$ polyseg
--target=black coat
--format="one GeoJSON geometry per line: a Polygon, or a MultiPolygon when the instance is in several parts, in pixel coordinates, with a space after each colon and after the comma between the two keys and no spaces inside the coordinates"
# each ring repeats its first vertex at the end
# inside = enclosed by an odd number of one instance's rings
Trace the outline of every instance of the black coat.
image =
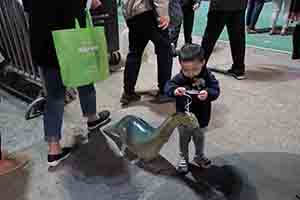
{"type": "Polygon", "coordinates": [[[247,7],[248,0],[210,0],[210,11],[223,11],[227,12],[236,11],[245,10],[247,7]]]}
{"type": "MultiPolygon", "coordinates": [[[[203,90],[207,90],[208,94],[208,99],[205,101],[200,101],[197,97],[193,95],[193,101],[191,106],[190,111],[195,114],[198,120],[201,127],[203,128],[208,126],[210,120],[211,112],[211,102],[215,100],[219,97],[220,93],[220,89],[218,79],[217,81],[215,77],[207,68],[203,68],[202,72],[199,75],[192,79],[187,77],[181,72],[175,76],[172,80],[168,81],[165,87],[165,92],[169,97],[174,97],[174,91],[179,87],[184,87],[189,90],[193,89],[199,91],[203,90]]],[[[185,112],[185,107],[187,99],[184,95],[183,97],[176,97],[176,108],[177,112],[185,112]]]]}
{"type": "Polygon", "coordinates": [[[81,25],[85,24],[84,23],[84,12],[86,5],[86,0],[23,0],[25,10],[29,13],[30,17],[30,26],[31,48],[33,59],[36,64],[43,67],[59,67],[57,58],[53,42],[52,31],[57,30],[75,28],[75,18],[79,19],[81,25]]]}

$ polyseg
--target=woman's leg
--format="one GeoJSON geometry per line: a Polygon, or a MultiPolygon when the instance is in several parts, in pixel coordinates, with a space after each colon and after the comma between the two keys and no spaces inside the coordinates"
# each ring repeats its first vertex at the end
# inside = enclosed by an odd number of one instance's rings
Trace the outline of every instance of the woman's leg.
{"type": "Polygon", "coordinates": [[[283,0],[274,0],[272,1],[273,7],[273,13],[271,19],[271,30],[272,28],[271,32],[272,34],[275,33],[276,24],[278,19],[279,14],[281,10],[283,0]]]}
{"type": "Polygon", "coordinates": [[[246,25],[249,29],[250,27],[251,21],[254,9],[255,1],[257,0],[249,0],[248,3],[247,13],[246,20],[246,25]]]}
{"type": "Polygon", "coordinates": [[[185,44],[191,44],[192,42],[192,35],[194,24],[194,18],[195,12],[192,8],[192,5],[188,5],[184,7],[183,8],[184,17],[183,21],[184,31],[185,44]]]}
{"type": "Polygon", "coordinates": [[[81,109],[84,117],[87,118],[87,126],[89,131],[93,131],[97,129],[104,124],[109,121],[110,113],[109,111],[105,110],[98,113],[97,114],[96,101],[96,92],[95,88],[93,84],[92,84],[76,88],[78,89],[78,90],[80,101],[81,109]]]}
{"type": "Polygon", "coordinates": [[[255,3],[254,10],[252,15],[250,27],[251,29],[255,29],[256,24],[259,18],[259,17],[264,5],[264,0],[256,0],[255,3]]]}
{"type": "Polygon", "coordinates": [[[78,90],[80,101],[81,109],[84,117],[86,117],[89,122],[92,121],[94,121],[98,119],[97,115],[96,102],[96,92],[93,84],[90,84],[90,85],[79,87],[78,90]]]}
{"type": "Polygon", "coordinates": [[[44,127],[45,139],[49,146],[49,155],[56,155],[61,153],[61,148],[59,144],[61,138],[62,124],[63,122],[64,104],[65,88],[62,82],[60,75],[59,70],[53,68],[45,67],[41,70],[43,71],[43,75],[45,87],[47,91],[45,110],[44,117],[44,127]]]}
{"type": "Polygon", "coordinates": [[[283,25],[281,34],[284,35],[287,33],[289,22],[289,12],[291,4],[291,0],[285,0],[284,3],[284,8],[283,19],[284,23],[283,25]]]}

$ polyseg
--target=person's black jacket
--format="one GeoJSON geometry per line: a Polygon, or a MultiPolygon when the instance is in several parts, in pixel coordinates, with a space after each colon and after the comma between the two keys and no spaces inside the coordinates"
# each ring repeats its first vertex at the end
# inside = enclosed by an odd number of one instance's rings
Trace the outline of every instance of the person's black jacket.
{"type": "Polygon", "coordinates": [[[52,31],[57,30],[75,28],[75,18],[79,19],[81,25],[84,25],[84,16],[86,4],[86,0],[23,0],[24,9],[29,13],[30,23],[31,50],[34,62],[38,65],[44,67],[57,67],[59,66],[53,42],[52,35],[52,31]]]}
{"type": "Polygon", "coordinates": [[[210,0],[210,6],[209,10],[212,11],[223,11],[227,12],[245,10],[247,7],[248,0],[210,0]]]}
{"type": "Polygon", "coordinates": [[[180,4],[183,6],[188,6],[186,5],[191,6],[195,5],[193,4],[199,3],[200,5],[201,1],[202,0],[180,0],[180,4]]]}
{"type": "MultiPolygon", "coordinates": [[[[202,128],[207,127],[209,123],[211,114],[211,102],[215,100],[219,97],[220,93],[220,89],[218,79],[217,81],[215,77],[207,68],[203,68],[203,69],[199,75],[192,79],[187,77],[181,72],[175,76],[172,80],[168,81],[165,87],[165,93],[170,97],[175,97],[174,91],[179,87],[184,87],[188,90],[194,89],[199,91],[203,90],[207,90],[208,94],[208,99],[205,101],[200,101],[197,96],[193,96],[193,102],[191,106],[191,110],[190,111],[194,113],[198,119],[199,123],[202,128]]],[[[187,97],[176,97],[176,112],[184,112],[187,99],[187,97]]]]}

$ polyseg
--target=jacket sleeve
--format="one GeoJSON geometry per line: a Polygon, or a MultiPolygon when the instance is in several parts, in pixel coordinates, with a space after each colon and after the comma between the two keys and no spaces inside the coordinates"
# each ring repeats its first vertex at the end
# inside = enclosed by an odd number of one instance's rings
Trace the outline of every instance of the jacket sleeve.
{"type": "Polygon", "coordinates": [[[208,97],[208,101],[213,101],[217,99],[219,97],[220,93],[220,89],[219,82],[212,73],[208,70],[207,73],[207,87],[208,97]]]}
{"type": "Polygon", "coordinates": [[[184,85],[185,81],[183,76],[180,74],[177,75],[172,79],[167,82],[164,89],[165,94],[170,97],[175,97],[174,93],[177,88],[184,85]]]}
{"type": "Polygon", "coordinates": [[[169,16],[169,0],[153,0],[154,6],[155,9],[159,17],[160,16],[169,16]]]}

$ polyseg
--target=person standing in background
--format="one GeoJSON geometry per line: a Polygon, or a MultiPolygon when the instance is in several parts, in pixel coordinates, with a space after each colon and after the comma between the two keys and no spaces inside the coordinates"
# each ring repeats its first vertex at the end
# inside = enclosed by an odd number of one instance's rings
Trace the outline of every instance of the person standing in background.
{"type": "Polygon", "coordinates": [[[298,0],[292,0],[291,6],[290,9],[289,19],[292,21],[297,23],[294,30],[293,35],[293,50],[292,59],[300,59],[300,1],[298,0]]]}
{"type": "Polygon", "coordinates": [[[255,28],[260,14],[263,8],[265,0],[249,0],[248,3],[248,7],[247,11],[246,22],[247,32],[250,33],[257,33],[256,28],[255,28]]]}
{"type": "Polygon", "coordinates": [[[135,92],[135,88],[137,81],[142,61],[143,52],[149,41],[152,41],[155,47],[155,52],[157,56],[158,74],[158,85],[159,91],[156,97],[156,103],[163,103],[171,100],[164,93],[164,87],[167,81],[170,80],[172,72],[172,61],[171,48],[168,29],[170,21],[169,12],[169,0],[152,0],[154,1],[146,0],[141,1],[139,0],[122,0],[123,13],[129,30],[129,52],[126,61],[124,75],[124,90],[120,101],[123,105],[127,105],[132,102],[138,101],[142,98],[135,92]]]}
{"type": "Polygon", "coordinates": [[[176,56],[176,49],[179,36],[182,24],[183,23],[184,30],[184,34],[185,44],[192,44],[192,35],[194,24],[194,19],[195,11],[200,7],[201,1],[202,0],[172,0],[175,1],[179,1],[183,15],[183,18],[182,22],[177,24],[173,29],[170,37],[172,45],[172,51],[176,56]]]}
{"type": "Polygon", "coordinates": [[[181,0],[170,0],[169,5],[170,24],[169,25],[169,33],[172,51],[172,55],[173,57],[177,56],[178,52],[177,50],[176,52],[176,46],[174,45],[174,41],[177,36],[175,35],[177,34],[179,35],[180,30],[183,19],[183,11],[181,5],[181,0]],[[179,26],[179,31],[178,33],[178,29],[179,26]]]}
{"type": "Polygon", "coordinates": [[[225,72],[230,75],[239,80],[245,79],[245,66],[244,62],[245,56],[245,12],[247,5],[247,0],[232,0],[228,1],[220,0],[211,0],[208,15],[208,19],[207,24],[201,45],[204,49],[206,62],[208,62],[210,56],[221,33],[226,25],[229,37],[230,44],[233,63],[232,68],[225,72]]]}
{"type": "MultiPolygon", "coordinates": [[[[89,3],[93,9],[101,5],[100,0],[75,0],[69,1],[53,0],[49,1],[33,0],[23,0],[25,11],[29,12],[30,20],[30,28],[31,50],[34,61],[37,66],[40,66],[43,74],[45,88],[47,92],[45,109],[43,121],[44,127],[45,140],[48,144],[48,165],[51,167],[58,165],[62,161],[69,157],[72,151],[72,148],[62,148],[60,142],[62,135],[62,129],[65,100],[65,95],[66,89],[62,81],[59,68],[59,65],[54,46],[52,35],[52,31],[56,30],[69,29],[75,28],[75,17],[79,20],[80,24],[84,26],[85,18],[85,10],[89,3]]],[[[89,131],[94,131],[109,121],[110,111],[103,111],[97,114],[96,103],[96,92],[93,84],[88,85],[77,88],[79,93],[81,109],[84,117],[87,118],[87,127],[89,131]]]]}
{"type": "Polygon", "coordinates": [[[286,35],[288,30],[289,20],[289,11],[291,3],[291,0],[272,0],[273,8],[273,13],[271,19],[271,29],[270,33],[271,35],[276,34],[276,26],[278,19],[280,13],[283,6],[284,4],[283,13],[283,19],[284,23],[281,30],[281,35],[286,35]]]}

